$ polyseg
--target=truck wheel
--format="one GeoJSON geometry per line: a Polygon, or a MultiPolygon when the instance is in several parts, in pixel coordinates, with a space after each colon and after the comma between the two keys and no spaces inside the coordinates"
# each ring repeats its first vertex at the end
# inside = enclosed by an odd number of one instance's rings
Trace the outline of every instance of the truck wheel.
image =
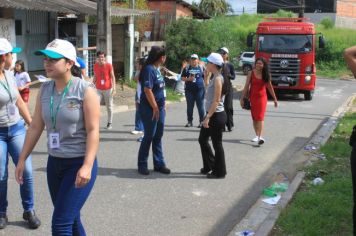
{"type": "Polygon", "coordinates": [[[314,91],[305,91],[304,94],[304,99],[308,101],[312,100],[314,91]]]}
{"type": "Polygon", "coordinates": [[[242,71],[243,69],[243,74],[245,75],[249,74],[247,73],[252,70],[252,67],[249,65],[243,65],[242,71]]]}

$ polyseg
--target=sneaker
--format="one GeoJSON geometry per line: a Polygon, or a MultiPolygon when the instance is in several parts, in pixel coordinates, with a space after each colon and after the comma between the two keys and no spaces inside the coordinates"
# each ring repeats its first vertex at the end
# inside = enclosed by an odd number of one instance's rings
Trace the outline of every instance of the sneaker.
{"type": "Polygon", "coordinates": [[[210,179],[224,179],[225,177],[225,175],[221,176],[219,176],[214,173],[209,173],[208,175],[207,173],[207,178],[210,179]]]}
{"type": "Polygon", "coordinates": [[[150,174],[148,169],[146,168],[139,168],[138,171],[139,174],[144,175],[149,175],[150,174]]]}
{"type": "Polygon", "coordinates": [[[142,134],[144,132],[142,131],[133,130],[132,132],[131,130],[131,134],[136,135],[138,134],[142,134]]]}
{"type": "Polygon", "coordinates": [[[154,167],[154,171],[159,172],[163,174],[170,174],[171,173],[170,169],[166,168],[168,167],[162,166],[164,167],[154,167]]]}
{"type": "Polygon", "coordinates": [[[202,123],[200,123],[197,127],[197,128],[201,128],[202,127],[202,123]]]}
{"type": "Polygon", "coordinates": [[[143,136],[142,136],[138,138],[137,141],[138,142],[142,142],[143,138],[143,136]]]}
{"type": "Polygon", "coordinates": [[[252,139],[250,140],[253,142],[258,142],[259,139],[257,135],[256,137],[255,137],[252,139]]]}
{"type": "Polygon", "coordinates": [[[7,215],[4,213],[0,213],[0,229],[4,229],[7,225],[8,221],[7,215]]]}
{"type": "Polygon", "coordinates": [[[206,170],[208,169],[201,168],[200,171],[201,174],[206,175],[212,170],[206,170]]]}
{"type": "Polygon", "coordinates": [[[33,229],[37,229],[41,224],[41,222],[37,217],[34,210],[30,211],[27,211],[23,213],[23,219],[27,221],[29,226],[29,228],[33,229]]]}
{"type": "Polygon", "coordinates": [[[186,127],[192,127],[193,126],[192,122],[188,122],[185,126],[186,127]]]}
{"type": "Polygon", "coordinates": [[[260,145],[264,144],[265,143],[265,139],[261,137],[260,136],[258,143],[260,145]]]}
{"type": "Polygon", "coordinates": [[[110,123],[108,123],[106,128],[107,130],[111,130],[112,128],[112,124],[110,123]]]}

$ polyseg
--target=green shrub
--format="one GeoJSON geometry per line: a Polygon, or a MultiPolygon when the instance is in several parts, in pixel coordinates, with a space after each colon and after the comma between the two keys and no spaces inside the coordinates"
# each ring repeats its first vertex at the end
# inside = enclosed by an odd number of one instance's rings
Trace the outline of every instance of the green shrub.
{"type": "Polygon", "coordinates": [[[324,18],[320,21],[320,23],[324,28],[325,29],[330,29],[334,27],[334,22],[328,17],[324,18]]]}

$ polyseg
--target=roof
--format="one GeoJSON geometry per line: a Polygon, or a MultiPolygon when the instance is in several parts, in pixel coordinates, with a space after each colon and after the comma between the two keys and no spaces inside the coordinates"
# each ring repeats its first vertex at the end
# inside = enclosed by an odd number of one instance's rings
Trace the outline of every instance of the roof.
{"type": "MultiPolygon", "coordinates": [[[[0,0],[0,7],[8,8],[12,8],[26,10],[34,10],[52,12],[68,13],[77,14],[93,15],[97,15],[97,3],[93,1],[85,0],[0,0]]],[[[112,6],[111,11],[111,15],[121,17],[131,16],[148,15],[154,13],[153,11],[141,10],[120,8],[118,7],[112,6]]]]}
{"type": "Polygon", "coordinates": [[[175,2],[190,9],[192,11],[193,15],[194,18],[205,19],[210,19],[211,17],[209,15],[202,11],[197,7],[191,4],[184,0],[148,0],[151,1],[164,1],[175,2]]]}

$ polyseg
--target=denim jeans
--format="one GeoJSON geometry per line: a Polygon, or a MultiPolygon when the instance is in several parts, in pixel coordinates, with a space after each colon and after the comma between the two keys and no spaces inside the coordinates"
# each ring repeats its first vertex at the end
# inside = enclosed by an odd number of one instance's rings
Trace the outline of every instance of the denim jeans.
{"type": "Polygon", "coordinates": [[[224,149],[222,143],[222,136],[223,130],[225,126],[226,120],[226,115],[225,111],[221,112],[215,112],[210,119],[209,124],[209,128],[202,127],[200,131],[199,140],[202,155],[203,163],[203,167],[205,171],[212,171],[216,176],[222,177],[226,175],[226,169],[224,149]],[[209,137],[211,137],[212,142],[215,154],[213,152],[209,143],[209,137]]]}
{"type": "Polygon", "coordinates": [[[80,211],[88,197],[94,185],[97,174],[97,161],[95,160],[92,170],[91,179],[88,184],[81,188],[75,188],[75,182],[77,174],[83,163],[84,158],[61,158],[49,156],[47,164],[47,181],[52,201],[54,206],[54,210],[52,218],[52,236],[82,236],[86,235],[85,231],[80,218],[80,211]]]}
{"type": "Polygon", "coordinates": [[[135,119],[135,131],[143,131],[143,125],[141,117],[139,110],[139,103],[136,103],[135,119]]]}
{"type": "MultiPolygon", "coordinates": [[[[18,123],[9,127],[1,127],[0,130],[0,213],[6,213],[8,204],[7,197],[8,164],[9,160],[9,153],[12,158],[13,163],[17,165],[19,158],[20,153],[24,144],[25,134],[26,136],[26,130],[24,126],[24,121],[20,120],[18,123]]],[[[24,180],[23,184],[20,187],[20,193],[22,201],[22,205],[25,211],[33,210],[34,206],[33,180],[32,171],[32,163],[31,156],[29,156],[25,163],[25,167],[23,176],[24,180]]]]}
{"type": "Polygon", "coordinates": [[[147,169],[148,164],[147,164],[149,152],[152,143],[153,161],[154,167],[158,168],[166,166],[163,155],[162,146],[162,142],[161,140],[163,135],[164,129],[165,115],[165,111],[164,107],[159,108],[159,120],[152,120],[153,111],[150,105],[141,103],[140,106],[140,112],[143,123],[144,129],[144,136],[141,143],[139,150],[138,157],[138,169],[147,169]]]}
{"type": "Polygon", "coordinates": [[[198,109],[199,117],[199,121],[202,122],[204,118],[205,114],[204,101],[205,89],[203,88],[196,88],[198,89],[188,90],[188,88],[185,92],[186,99],[187,105],[187,118],[188,122],[192,122],[193,120],[193,113],[195,102],[196,104],[198,109]]]}

